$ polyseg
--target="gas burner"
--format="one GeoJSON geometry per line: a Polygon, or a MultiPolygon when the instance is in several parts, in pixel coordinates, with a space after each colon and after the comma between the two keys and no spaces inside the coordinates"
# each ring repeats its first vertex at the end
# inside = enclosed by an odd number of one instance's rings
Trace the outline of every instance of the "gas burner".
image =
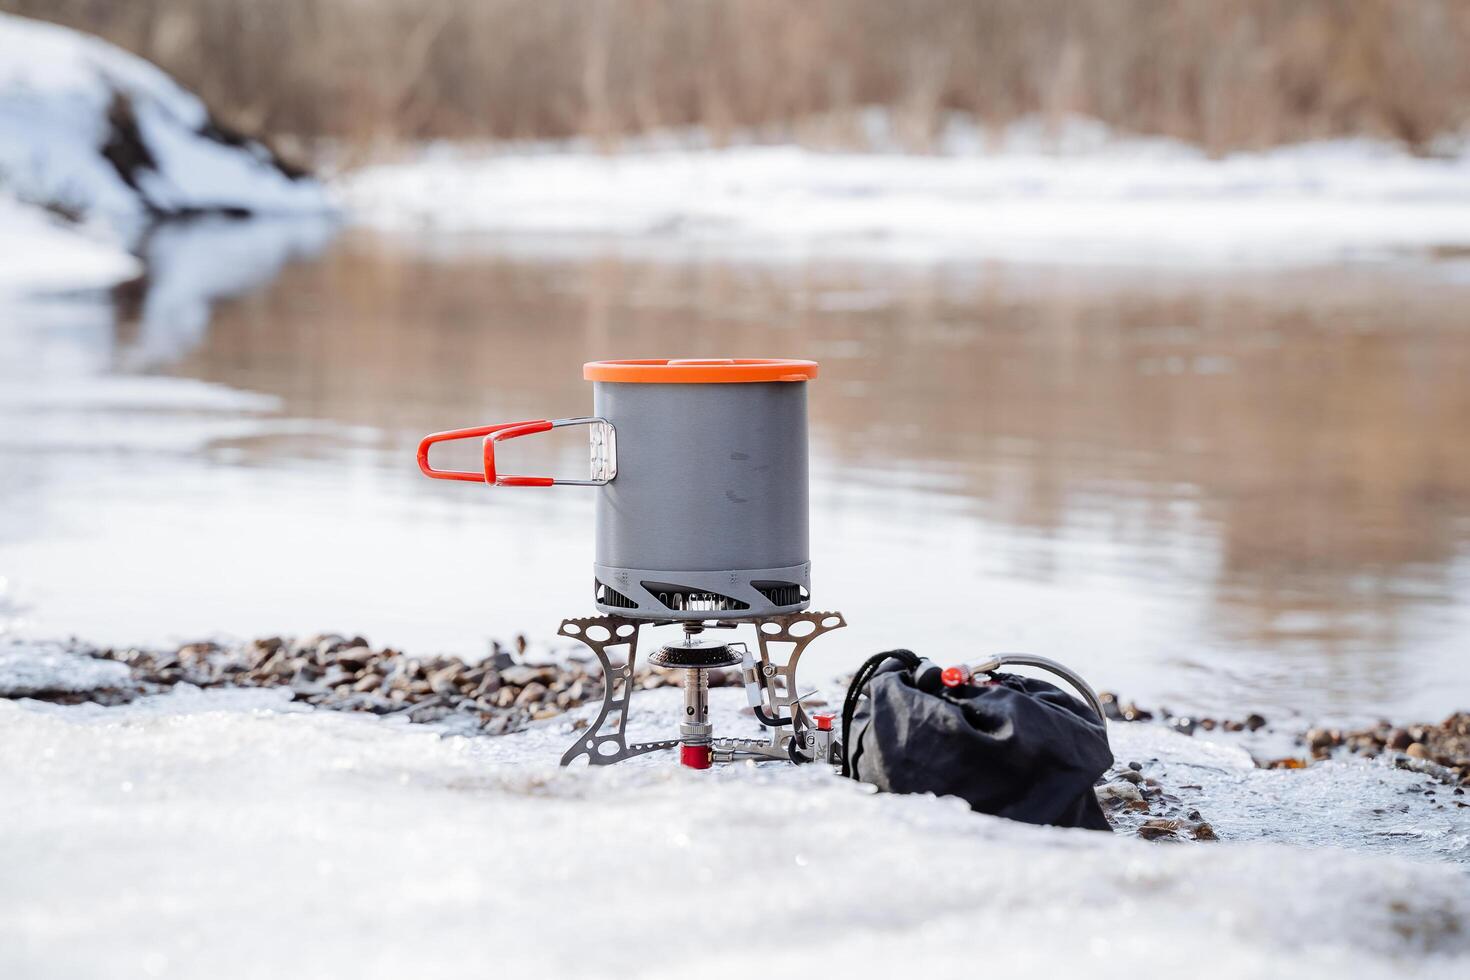
{"type": "MultiPolygon", "coordinates": [[[[802,653],[815,638],[847,625],[843,615],[835,612],[804,612],[755,621],[756,652],[741,642],[717,644],[667,644],[649,658],[654,664],[693,649],[701,660],[725,650],[728,658],[737,650],[749,706],[768,733],[765,739],[715,738],[708,720],[708,668],[702,665],[670,664],[685,669],[683,718],[678,739],[630,743],[625,736],[641,627],[655,625],[617,616],[563,620],[559,633],[587,644],[602,666],[605,680],[603,702],[595,720],[562,755],[562,766],[584,757],[590,765],[610,765],[638,755],[679,747],[681,763],[692,768],[708,768],[712,762],[779,759],[798,762],[834,760],[836,748],[831,715],[811,713],[802,706],[795,675],[802,653]]],[[[705,625],[730,628],[731,622],[705,625]]]]}
{"type": "Polygon", "coordinates": [[[699,668],[704,669],[731,666],[741,663],[742,654],[736,650],[737,644],[715,643],[708,642],[702,643],[695,642],[691,639],[682,644],[672,644],[664,646],[649,655],[649,662],[656,666],[668,668],[699,668]]]}

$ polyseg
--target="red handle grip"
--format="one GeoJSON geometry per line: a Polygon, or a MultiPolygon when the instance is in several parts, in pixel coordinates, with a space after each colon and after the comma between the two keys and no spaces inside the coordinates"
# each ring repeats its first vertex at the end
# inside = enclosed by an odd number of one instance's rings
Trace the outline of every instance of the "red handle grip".
{"type": "MultiPolygon", "coordinates": [[[[543,420],[495,424],[438,432],[424,437],[419,444],[417,454],[418,466],[425,475],[434,479],[487,483],[495,484],[493,468],[487,466],[486,472],[446,470],[436,470],[429,465],[429,453],[431,446],[437,443],[472,438],[485,438],[503,430],[515,429],[526,426],[542,426],[532,431],[544,431],[551,427],[551,422],[543,420]]],[[[491,452],[487,438],[485,453],[488,461],[491,452]]],[[[533,485],[550,485],[547,483],[533,485]]]]}
{"type": "Polygon", "coordinates": [[[535,420],[514,425],[499,427],[485,435],[483,442],[483,481],[489,485],[500,486],[545,487],[556,485],[556,479],[549,477],[517,476],[497,473],[495,459],[495,444],[502,440],[548,431],[554,427],[550,420],[535,420]]]}

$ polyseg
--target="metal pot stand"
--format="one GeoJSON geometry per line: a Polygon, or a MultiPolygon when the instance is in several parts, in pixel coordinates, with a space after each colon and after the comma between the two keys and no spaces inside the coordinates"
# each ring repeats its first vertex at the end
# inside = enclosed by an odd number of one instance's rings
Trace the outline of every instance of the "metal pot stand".
{"type": "MultiPolygon", "coordinates": [[[[819,726],[802,706],[795,673],[805,648],[817,637],[848,625],[840,612],[803,612],[741,622],[711,621],[684,624],[688,639],[707,629],[730,629],[743,624],[755,625],[758,656],[741,641],[722,645],[728,650],[741,650],[741,667],[749,705],[769,734],[769,738],[693,738],[698,745],[708,744],[708,762],[729,762],[744,759],[776,759],[794,761],[829,760],[832,732],[819,726]]],[[[561,766],[585,757],[590,765],[611,765],[636,756],[691,744],[689,737],[628,743],[627,724],[641,627],[669,623],[606,615],[563,620],[558,633],[582,641],[598,659],[604,675],[604,696],[596,718],[561,756],[561,766]],[[618,648],[627,648],[621,664],[613,661],[618,648]]],[[[726,663],[722,658],[684,662],[665,656],[663,664],[685,668],[685,704],[693,723],[680,726],[688,731],[707,732],[709,726],[701,724],[708,668],[697,663],[726,663]]],[[[660,654],[679,649],[666,645],[660,654]]]]}

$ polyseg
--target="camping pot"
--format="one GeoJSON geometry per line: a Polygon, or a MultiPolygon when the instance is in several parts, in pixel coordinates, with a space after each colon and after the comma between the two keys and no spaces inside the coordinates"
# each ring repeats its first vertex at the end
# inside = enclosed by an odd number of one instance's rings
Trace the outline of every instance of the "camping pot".
{"type": "Polygon", "coordinates": [[[595,602],[601,612],[653,620],[746,619],[798,611],[808,606],[810,586],[806,382],[816,378],[819,366],[813,361],[764,359],[656,360],[600,360],[584,365],[584,379],[593,382],[593,416],[488,425],[431,434],[418,445],[418,465],[428,477],[516,487],[587,486],[596,488],[595,602]],[[508,440],[561,427],[587,425],[591,444],[591,473],[587,480],[508,475],[497,469],[496,448],[508,440]],[[440,441],[482,438],[483,472],[435,470],[428,463],[429,447],[440,441]]]}

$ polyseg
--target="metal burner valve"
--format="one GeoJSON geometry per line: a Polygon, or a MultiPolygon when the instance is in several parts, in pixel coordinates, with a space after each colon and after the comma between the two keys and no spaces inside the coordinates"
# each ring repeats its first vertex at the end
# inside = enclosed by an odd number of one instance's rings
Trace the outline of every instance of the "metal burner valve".
{"type": "Polygon", "coordinates": [[[803,753],[809,757],[809,761],[819,761],[834,765],[837,761],[837,748],[840,744],[835,737],[834,727],[835,715],[830,713],[816,713],[811,715],[813,726],[805,729],[800,735],[803,753]]]}

